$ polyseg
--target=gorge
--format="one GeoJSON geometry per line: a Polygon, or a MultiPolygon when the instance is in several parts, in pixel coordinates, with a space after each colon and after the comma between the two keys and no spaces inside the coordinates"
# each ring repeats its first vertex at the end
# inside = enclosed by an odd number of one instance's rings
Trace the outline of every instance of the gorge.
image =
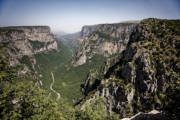
{"type": "Polygon", "coordinates": [[[48,26],[30,26],[0,27],[0,78],[1,82],[0,112],[0,117],[4,119],[29,119],[76,120],[116,120],[123,119],[142,120],[144,119],[149,120],[153,119],[158,120],[172,120],[170,119],[178,120],[180,116],[180,98],[179,94],[180,90],[180,24],[180,20],[169,20],[163,19],[150,18],[139,21],[132,21],[110,24],[101,24],[89,26],[84,26],[80,32],[74,34],[57,37],[53,34],[48,26]]]}

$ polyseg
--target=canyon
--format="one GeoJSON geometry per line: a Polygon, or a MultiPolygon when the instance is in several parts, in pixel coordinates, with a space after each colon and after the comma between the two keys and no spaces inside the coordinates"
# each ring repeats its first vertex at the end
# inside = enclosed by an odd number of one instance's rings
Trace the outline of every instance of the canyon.
{"type": "MultiPolygon", "coordinates": [[[[15,68],[17,72],[17,76],[24,79],[28,78],[36,87],[47,90],[49,96],[57,102],[63,98],[66,99],[69,104],[77,107],[81,114],[84,114],[90,112],[87,110],[95,108],[99,105],[102,110],[95,111],[104,117],[104,118],[117,115],[119,119],[125,118],[134,120],[146,118],[150,119],[154,117],[150,111],[155,110],[157,114],[156,120],[159,120],[164,117],[164,119],[178,119],[179,115],[179,103],[180,81],[180,64],[179,55],[180,51],[179,47],[180,33],[180,20],[164,20],[154,18],[150,18],[139,21],[126,22],[110,24],[101,24],[89,26],[84,26],[80,32],[74,34],[56,37],[51,31],[48,26],[28,26],[6,27],[0,28],[0,42],[2,45],[3,52],[1,54],[1,58],[6,58],[9,66],[15,68]]],[[[92,112],[90,117],[98,115],[92,112]]]]}

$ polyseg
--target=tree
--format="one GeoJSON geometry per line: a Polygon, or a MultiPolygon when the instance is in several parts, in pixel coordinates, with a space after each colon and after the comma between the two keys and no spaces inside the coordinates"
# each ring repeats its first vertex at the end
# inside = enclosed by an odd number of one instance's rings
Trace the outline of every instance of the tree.
{"type": "Polygon", "coordinates": [[[34,120],[64,120],[61,113],[59,112],[57,103],[53,101],[53,100],[49,98],[45,91],[39,88],[38,88],[31,83],[27,81],[22,81],[24,82],[17,82],[13,85],[11,84],[7,84],[1,89],[0,102],[0,117],[4,120],[17,120],[21,119],[34,120]]]}

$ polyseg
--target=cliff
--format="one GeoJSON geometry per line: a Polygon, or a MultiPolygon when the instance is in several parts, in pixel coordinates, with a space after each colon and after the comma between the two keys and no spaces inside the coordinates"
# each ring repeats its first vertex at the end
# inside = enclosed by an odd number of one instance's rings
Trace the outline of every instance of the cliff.
{"type": "Polygon", "coordinates": [[[112,55],[120,53],[125,49],[127,44],[129,40],[130,35],[133,29],[137,24],[138,23],[119,23],[117,24],[103,24],[91,26],[84,26],[81,31],[80,33],[83,40],[75,56],[74,66],[78,66],[83,64],[86,63],[87,60],[92,58],[95,54],[100,55],[107,57],[111,56],[112,55]]]}
{"type": "Polygon", "coordinates": [[[10,27],[0,28],[0,42],[5,43],[9,45],[13,45],[14,46],[10,48],[16,48],[19,50],[17,54],[28,55],[37,54],[35,53],[41,52],[47,50],[56,49],[57,51],[57,44],[54,38],[53,34],[51,34],[50,29],[48,26],[27,26],[25,27],[10,27]]]}
{"type": "Polygon", "coordinates": [[[83,41],[77,53],[74,65],[79,67],[73,67],[70,62],[73,55],[69,48],[64,46],[59,41],[58,48],[56,41],[50,31],[49,27],[42,26],[32,27],[16,27],[0,28],[0,77],[2,98],[0,104],[1,111],[0,116],[5,119],[8,118],[16,119],[31,118],[36,118],[42,115],[43,119],[59,119],[61,114],[66,119],[118,120],[124,118],[123,120],[155,119],[158,120],[179,120],[180,116],[180,67],[180,20],[145,19],[138,23],[130,23],[104,24],[92,26],[84,26],[81,32],[81,37],[83,41]],[[75,109],[71,109],[63,102],[63,98],[56,100],[57,104],[50,100],[50,97],[55,98],[53,90],[59,92],[64,97],[76,104],[75,109]],[[85,97],[81,99],[80,85],[85,97]],[[24,73],[23,80],[16,76],[24,73]],[[47,89],[48,93],[40,89],[43,83],[43,89],[47,89]],[[86,77],[87,74],[88,76],[83,85],[81,80],[84,80],[86,77]],[[61,52],[57,51],[60,46],[61,52]]]}
{"type": "Polygon", "coordinates": [[[0,30],[0,43],[3,44],[3,48],[7,58],[8,58],[9,64],[11,66],[17,67],[17,66],[21,65],[25,65],[22,71],[21,69],[20,72],[24,74],[31,69],[31,70],[35,70],[34,65],[36,64],[36,60],[34,57],[34,55],[40,53],[49,51],[54,50],[58,50],[57,42],[56,41],[53,34],[51,32],[50,28],[47,26],[19,26],[15,27],[1,27],[0,30]],[[32,67],[27,67],[30,66],[32,67]]]}
{"type": "Polygon", "coordinates": [[[82,103],[83,107],[100,96],[106,98],[106,107],[110,114],[113,111],[119,114],[123,117],[131,116],[139,112],[147,112],[153,110],[153,109],[162,110],[179,116],[179,102],[180,83],[180,65],[179,55],[180,51],[179,46],[180,30],[179,26],[180,22],[179,20],[167,20],[151,19],[147,19],[140,22],[132,31],[130,35],[128,34],[129,39],[126,47],[122,53],[120,59],[115,64],[108,68],[104,69],[103,74],[104,72],[103,79],[97,79],[95,83],[92,86],[86,85],[93,79],[89,78],[85,83],[85,89],[87,96],[82,103]]]}

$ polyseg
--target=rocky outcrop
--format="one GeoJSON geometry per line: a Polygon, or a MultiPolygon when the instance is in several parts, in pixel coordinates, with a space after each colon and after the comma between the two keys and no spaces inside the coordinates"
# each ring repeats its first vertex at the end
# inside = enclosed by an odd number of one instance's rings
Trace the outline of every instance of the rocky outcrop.
{"type": "Polygon", "coordinates": [[[8,46],[7,47],[14,49],[14,53],[12,54],[12,53],[13,52],[9,51],[10,53],[8,53],[12,55],[14,54],[21,56],[26,55],[31,55],[48,50],[56,49],[57,51],[57,44],[55,39],[48,26],[29,26],[25,27],[12,27],[0,28],[0,42],[4,43],[8,46]]]}
{"type": "Polygon", "coordinates": [[[34,65],[36,64],[36,60],[34,57],[34,55],[40,53],[49,51],[54,50],[58,50],[58,48],[56,40],[51,32],[50,28],[47,26],[19,26],[15,27],[4,27],[0,28],[0,43],[3,44],[3,48],[6,53],[6,54],[9,59],[9,65],[12,66],[16,67],[16,66],[24,64],[29,64],[26,66],[24,66],[24,69],[19,72],[24,74],[31,70],[30,69],[28,66],[28,65],[31,65],[31,69],[34,69],[34,65]]]}
{"type": "Polygon", "coordinates": [[[85,26],[83,27],[81,32],[81,36],[83,39],[83,41],[77,52],[75,56],[74,66],[78,66],[83,64],[86,63],[86,60],[92,58],[95,54],[102,55],[106,57],[119,53],[120,53],[125,49],[128,42],[133,29],[138,24],[136,23],[119,23],[117,24],[103,24],[91,26],[85,26]]]}
{"type": "MultiPolygon", "coordinates": [[[[95,94],[90,96],[102,96],[106,99],[107,109],[110,113],[113,111],[117,113],[122,117],[126,117],[131,116],[139,112],[147,112],[153,109],[162,110],[179,115],[177,106],[179,105],[178,102],[179,98],[180,97],[176,96],[178,91],[180,91],[180,82],[178,68],[172,66],[178,66],[179,60],[178,58],[179,54],[179,48],[177,47],[180,36],[179,30],[176,24],[179,24],[179,21],[173,21],[153,19],[144,20],[134,28],[132,33],[130,34],[129,41],[126,47],[122,53],[123,53],[118,62],[108,68],[104,69],[103,73],[105,73],[104,78],[100,80],[100,84],[93,90],[95,94]],[[162,44],[166,44],[166,46],[162,46],[162,44]]],[[[145,116],[147,114],[141,114],[138,118],[150,118],[145,116]]],[[[90,79],[87,79],[89,83],[90,79]]]]}

